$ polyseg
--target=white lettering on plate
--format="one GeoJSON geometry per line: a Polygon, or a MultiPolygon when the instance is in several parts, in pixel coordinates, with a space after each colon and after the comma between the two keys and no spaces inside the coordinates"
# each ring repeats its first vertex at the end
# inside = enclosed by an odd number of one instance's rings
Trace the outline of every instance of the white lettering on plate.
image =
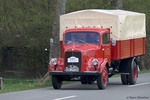
{"type": "Polygon", "coordinates": [[[68,64],[69,63],[75,63],[79,62],[79,59],[73,56],[67,59],[68,64]]]}

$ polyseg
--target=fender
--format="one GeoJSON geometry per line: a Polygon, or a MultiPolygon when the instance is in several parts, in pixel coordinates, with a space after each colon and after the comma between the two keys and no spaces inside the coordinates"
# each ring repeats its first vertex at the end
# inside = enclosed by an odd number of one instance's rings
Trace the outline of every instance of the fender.
{"type": "Polygon", "coordinates": [[[98,68],[99,66],[99,71],[102,72],[105,68],[108,61],[107,58],[102,59],[104,58],[100,58],[98,59],[99,63],[98,68]]]}
{"type": "Polygon", "coordinates": [[[50,59],[49,66],[49,71],[64,71],[64,59],[62,58],[56,58],[57,62],[58,63],[54,66],[51,62],[51,61],[50,59]],[[55,69],[55,67],[56,67],[56,68],[55,69]]]}
{"type": "Polygon", "coordinates": [[[88,61],[87,64],[86,71],[94,71],[94,66],[92,65],[92,61],[94,58],[95,57],[91,57],[88,61]]]}
{"type": "MultiPolygon", "coordinates": [[[[100,72],[102,72],[102,71],[105,67],[106,63],[108,62],[106,57],[104,60],[103,58],[99,58],[97,59],[98,61],[98,65],[96,67],[96,71],[100,72]]],[[[87,64],[86,71],[95,71],[94,69],[94,65],[92,64],[92,60],[95,58],[93,57],[89,59],[87,64]]]]}

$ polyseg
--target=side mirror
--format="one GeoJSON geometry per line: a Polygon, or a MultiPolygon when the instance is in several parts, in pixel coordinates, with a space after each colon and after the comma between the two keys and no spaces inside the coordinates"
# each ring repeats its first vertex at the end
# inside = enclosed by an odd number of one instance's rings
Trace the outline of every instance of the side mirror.
{"type": "Polygon", "coordinates": [[[54,41],[53,43],[53,38],[50,38],[50,45],[53,45],[54,41]]]}
{"type": "Polygon", "coordinates": [[[116,39],[113,39],[112,37],[112,46],[116,46],[116,39]]]}

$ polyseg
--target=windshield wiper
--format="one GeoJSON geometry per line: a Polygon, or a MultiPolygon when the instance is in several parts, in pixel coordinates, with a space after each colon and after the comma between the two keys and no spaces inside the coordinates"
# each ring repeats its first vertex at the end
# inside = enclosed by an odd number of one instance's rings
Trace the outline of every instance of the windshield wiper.
{"type": "Polygon", "coordinates": [[[83,40],[78,39],[80,40],[78,41],[82,41],[80,42],[87,44],[89,47],[89,44],[83,40]]]}

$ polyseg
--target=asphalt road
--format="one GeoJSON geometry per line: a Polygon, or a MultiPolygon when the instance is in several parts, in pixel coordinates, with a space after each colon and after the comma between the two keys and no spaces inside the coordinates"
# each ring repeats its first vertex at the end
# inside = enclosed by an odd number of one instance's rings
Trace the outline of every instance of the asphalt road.
{"type": "Polygon", "coordinates": [[[133,85],[122,85],[120,77],[114,78],[110,78],[110,80],[105,90],[98,90],[96,83],[91,85],[83,85],[79,83],[72,84],[68,85],[63,85],[61,89],[59,90],[54,90],[52,87],[39,89],[30,90],[17,92],[8,93],[0,94],[0,100],[150,100],[150,73],[146,73],[148,74],[140,74],[137,81],[137,84],[133,85]]]}

